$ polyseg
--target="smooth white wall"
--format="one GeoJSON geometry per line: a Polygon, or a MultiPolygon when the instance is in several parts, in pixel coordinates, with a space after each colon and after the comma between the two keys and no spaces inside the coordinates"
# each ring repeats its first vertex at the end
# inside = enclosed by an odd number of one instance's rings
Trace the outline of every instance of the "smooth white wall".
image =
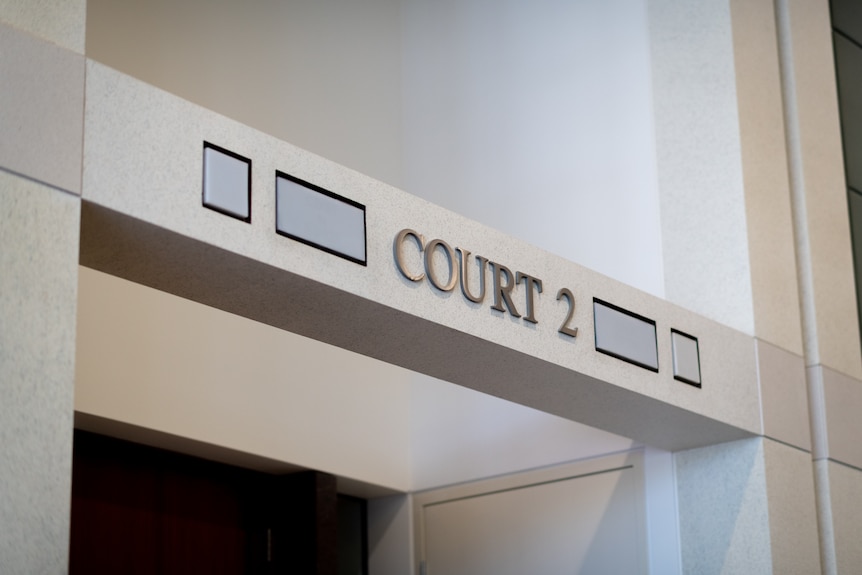
{"type": "Polygon", "coordinates": [[[272,135],[388,183],[401,187],[400,102],[400,0],[364,0],[360,3],[341,0],[257,0],[253,2],[198,0],[88,0],[86,49],[89,57],[272,135]]]}
{"type": "Polygon", "coordinates": [[[525,573],[607,573],[644,574],[648,572],[645,536],[641,519],[643,512],[643,471],[639,452],[597,458],[561,466],[419,493],[413,496],[417,554],[426,563],[428,573],[461,573],[473,575],[519,575],[525,573]]]}
{"type": "Polygon", "coordinates": [[[632,440],[442,381],[414,374],[411,386],[410,425],[412,486],[418,490],[494,476],[631,449],[635,445],[632,440]]]}
{"type": "Polygon", "coordinates": [[[645,0],[582,1],[546,0],[526,3],[513,0],[464,0],[441,2],[403,1],[403,106],[404,183],[405,190],[660,297],[664,291],[651,88],[648,25],[645,0]]]}

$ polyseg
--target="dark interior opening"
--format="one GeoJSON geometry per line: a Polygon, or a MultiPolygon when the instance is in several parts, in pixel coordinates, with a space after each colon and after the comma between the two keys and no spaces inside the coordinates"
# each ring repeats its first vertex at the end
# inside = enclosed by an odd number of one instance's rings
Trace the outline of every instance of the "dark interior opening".
{"type": "Polygon", "coordinates": [[[366,501],[336,493],[336,477],[315,470],[276,476],[77,430],[74,437],[70,573],[179,574],[288,573],[318,575],[367,575],[366,501]]]}

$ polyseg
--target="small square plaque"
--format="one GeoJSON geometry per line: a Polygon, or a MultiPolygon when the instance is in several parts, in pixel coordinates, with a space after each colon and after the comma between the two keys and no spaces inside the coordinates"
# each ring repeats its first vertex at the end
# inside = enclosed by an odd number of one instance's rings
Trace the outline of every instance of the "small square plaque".
{"type": "Polygon", "coordinates": [[[251,160],[228,150],[204,141],[203,205],[212,209],[247,222],[251,222],[251,160]]]}
{"type": "Polygon", "coordinates": [[[701,380],[698,339],[673,329],[671,331],[673,355],[673,360],[674,378],[680,381],[693,385],[697,387],[701,387],[701,380]]]}
{"type": "Polygon", "coordinates": [[[276,229],[277,233],[319,249],[362,265],[367,265],[366,247],[365,206],[359,203],[300,179],[281,172],[276,172],[276,229]]]}

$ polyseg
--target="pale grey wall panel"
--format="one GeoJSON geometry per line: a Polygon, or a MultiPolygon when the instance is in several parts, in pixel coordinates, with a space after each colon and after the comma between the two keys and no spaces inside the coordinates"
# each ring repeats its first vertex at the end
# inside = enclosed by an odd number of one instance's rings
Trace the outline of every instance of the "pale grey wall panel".
{"type": "Polygon", "coordinates": [[[531,573],[543,574],[566,573],[647,575],[647,561],[643,551],[645,537],[638,506],[640,471],[627,467],[503,490],[440,502],[423,507],[424,556],[430,574],[511,575],[531,573]]]}
{"type": "Polygon", "coordinates": [[[783,102],[782,98],[775,5],[774,0],[730,0],[737,105],[745,202],[745,218],[747,230],[755,336],[796,354],[802,355],[797,269],[793,228],[783,102]]]}
{"type": "Polygon", "coordinates": [[[8,26],[0,24],[0,135],[0,167],[5,169],[74,193],[80,193],[83,128],[83,106],[85,62],[83,56],[60,47],[8,26]]]}
{"type": "Polygon", "coordinates": [[[862,469],[862,442],[860,442],[860,431],[859,418],[862,411],[862,382],[831,369],[817,365],[813,370],[819,370],[823,386],[826,415],[826,425],[828,436],[828,458],[862,469]]]}
{"type": "Polygon", "coordinates": [[[758,339],[756,343],[757,350],[758,376],[761,392],[764,432],[767,436],[807,451],[811,451],[811,433],[809,419],[807,388],[804,361],[802,357],[758,339]]]}
{"type": "Polygon", "coordinates": [[[428,574],[519,575],[526,573],[549,574],[643,574],[649,573],[645,517],[643,457],[639,451],[618,454],[450,486],[413,494],[416,560],[426,561],[428,574]]]}
{"type": "Polygon", "coordinates": [[[818,541],[817,518],[811,455],[807,452],[767,439],[763,441],[768,500],[770,537],[774,573],[782,575],[807,575],[820,573],[820,554],[818,541]]]}
{"type": "Polygon", "coordinates": [[[80,202],[76,197],[0,171],[0,280],[0,447],[0,571],[5,574],[65,573],[68,551],[70,502],[74,367],[76,326],[77,272],[80,202]]]}

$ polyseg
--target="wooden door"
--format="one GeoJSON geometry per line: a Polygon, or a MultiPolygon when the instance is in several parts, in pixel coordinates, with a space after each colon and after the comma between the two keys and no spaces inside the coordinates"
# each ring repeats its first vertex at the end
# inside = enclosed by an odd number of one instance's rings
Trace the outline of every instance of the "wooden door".
{"type": "MultiPolygon", "coordinates": [[[[122,573],[128,575],[170,574],[198,574],[299,573],[311,575],[335,575],[339,573],[338,556],[339,515],[335,476],[312,471],[282,476],[273,476],[76,430],[74,446],[70,574],[122,573]]],[[[354,521],[350,529],[365,529],[354,521]]],[[[355,559],[349,572],[357,573],[355,559]]],[[[358,565],[359,572],[365,572],[365,565],[358,565]]]]}

